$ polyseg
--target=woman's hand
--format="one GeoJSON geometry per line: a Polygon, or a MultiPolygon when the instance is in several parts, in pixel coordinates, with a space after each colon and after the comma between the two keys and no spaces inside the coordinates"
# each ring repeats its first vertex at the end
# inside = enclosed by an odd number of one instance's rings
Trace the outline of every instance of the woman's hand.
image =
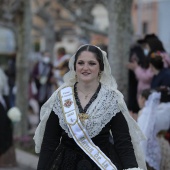
{"type": "Polygon", "coordinates": [[[138,66],[138,65],[137,61],[135,61],[127,63],[126,67],[130,70],[134,71],[138,66]]]}

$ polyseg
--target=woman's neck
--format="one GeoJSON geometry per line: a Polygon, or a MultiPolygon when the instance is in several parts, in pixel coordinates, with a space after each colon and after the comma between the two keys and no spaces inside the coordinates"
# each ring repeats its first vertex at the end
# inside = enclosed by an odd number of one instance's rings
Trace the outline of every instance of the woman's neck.
{"type": "Polygon", "coordinates": [[[77,87],[79,89],[84,92],[89,93],[87,92],[92,92],[96,91],[97,87],[99,86],[99,82],[97,81],[93,81],[95,82],[86,83],[88,82],[78,82],[77,87]]]}

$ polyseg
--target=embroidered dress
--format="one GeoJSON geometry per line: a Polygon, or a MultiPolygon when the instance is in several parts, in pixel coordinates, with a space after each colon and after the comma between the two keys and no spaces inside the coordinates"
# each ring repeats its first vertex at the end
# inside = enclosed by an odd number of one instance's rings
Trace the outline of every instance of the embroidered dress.
{"type": "MultiPolygon", "coordinates": [[[[83,110],[79,100],[77,93],[76,86],[74,86],[75,97],[79,113],[83,112],[89,115],[89,118],[84,121],[83,123],[93,141],[111,160],[115,164],[118,169],[138,167],[134,153],[133,147],[132,145],[127,123],[124,117],[117,106],[117,102],[116,100],[115,93],[108,90],[103,87],[101,89],[101,83],[96,92],[92,97],[89,102],[83,110]],[[99,100],[95,98],[97,98],[105,94],[106,98],[99,100]],[[110,130],[112,130],[113,138],[115,137],[115,141],[110,134],[110,130]],[[130,156],[130,160],[126,158],[130,156]],[[104,115],[104,110],[107,110],[104,115]],[[113,139],[115,144],[113,146],[113,139]]],[[[86,170],[94,169],[99,170],[98,166],[84,153],[75,142],[71,136],[66,124],[65,125],[63,114],[59,111],[61,111],[61,107],[60,102],[56,102],[53,108],[53,110],[47,122],[47,127],[44,136],[45,136],[42,145],[42,149],[40,155],[40,161],[38,166],[38,170],[42,170],[44,166],[44,162],[48,159],[48,164],[45,170],[79,170],[88,169],[86,170]],[[51,129],[53,122],[56,129],[55,131],[51,129]],[[59,142],[59,138],[62,137],[60,144],[59,142]],[[60,126],[55,124],[59,122],[60,126]],[[51,149],[51,151],[47,151],[46,149],[51,149]]],[[[59,101],[59,97],[58,99],[55,101],[59,101]]]]}

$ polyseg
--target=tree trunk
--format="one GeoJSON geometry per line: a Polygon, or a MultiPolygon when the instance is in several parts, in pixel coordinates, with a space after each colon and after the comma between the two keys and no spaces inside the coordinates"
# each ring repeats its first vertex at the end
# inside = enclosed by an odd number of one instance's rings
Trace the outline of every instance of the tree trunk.
{"type": "Polygon", "coordinates": [[[109,18],[109,24],[110,22],[109,29],[109,36],[108,34],[109,40],[109,44],[108,48],[109,60],[111,67],[113,76],[114,76],[116,80],[118,85],[118,89],[124,94],[125,98],[126,99],[127,99],[127,95],[128,77],[128,72],[126,67],[125,66],[128,60],[129,52],[130,45],[132,41],[132,33],[131,12],[132,0],[123,0],[125,1],[117,0],[109,0],[108,4],[109,4],[108,8],[109,18]]]}
{"type": "Polygon", "coordinates": [[[16,100],[16,105],[20,110],[22,114],[22,119],[20,125],[20,130],[18,133],[19,135],[23,135],[22,136],[27,134],[28,126],[28,121],[27,123],[28,117],[27,115],[28,111],[28,86],[29,72],[28,67],[29,67],[28,63],[28,59],[30,54],[31,46],[31,18],[30,0],[23,0],[22,3],[23,10],[21,13],[16,16],[17,34],[17,47],[18,45],[17,53],[16,72],[17,70],[16,85],[17,89],[16,100]]]}
{"type": "Polygon", "coordinates": [[[46,51],[48,51],[50,53],[52,61],[53,59],[54,51],[55,39],[55,35],[54,24],[50,22],[54,22],[52,19],[52,21],[48,21],[48,22],[45,28],[44,29],[44,34],[46,45],[46,51]]]}

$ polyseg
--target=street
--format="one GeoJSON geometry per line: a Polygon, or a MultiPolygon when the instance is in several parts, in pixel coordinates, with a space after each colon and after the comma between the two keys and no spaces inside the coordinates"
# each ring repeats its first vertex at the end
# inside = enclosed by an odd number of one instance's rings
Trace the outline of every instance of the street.
{"type": "Polygon", "coordinates": [[[0,168],[0,170],[36,170],[29,167],[27,167],[20,165],[18,167],[12,168],[0,168]]]}
{"type": "Polygon", "coordinates": [[[18,149],[14,150],[16,151],[17,164],[19,164],[15,167],[11,168],[1,168],[0,166],[0,170],[36,170],[37,165],[38,161],[38,157],[22,150],[18,149]]]}

